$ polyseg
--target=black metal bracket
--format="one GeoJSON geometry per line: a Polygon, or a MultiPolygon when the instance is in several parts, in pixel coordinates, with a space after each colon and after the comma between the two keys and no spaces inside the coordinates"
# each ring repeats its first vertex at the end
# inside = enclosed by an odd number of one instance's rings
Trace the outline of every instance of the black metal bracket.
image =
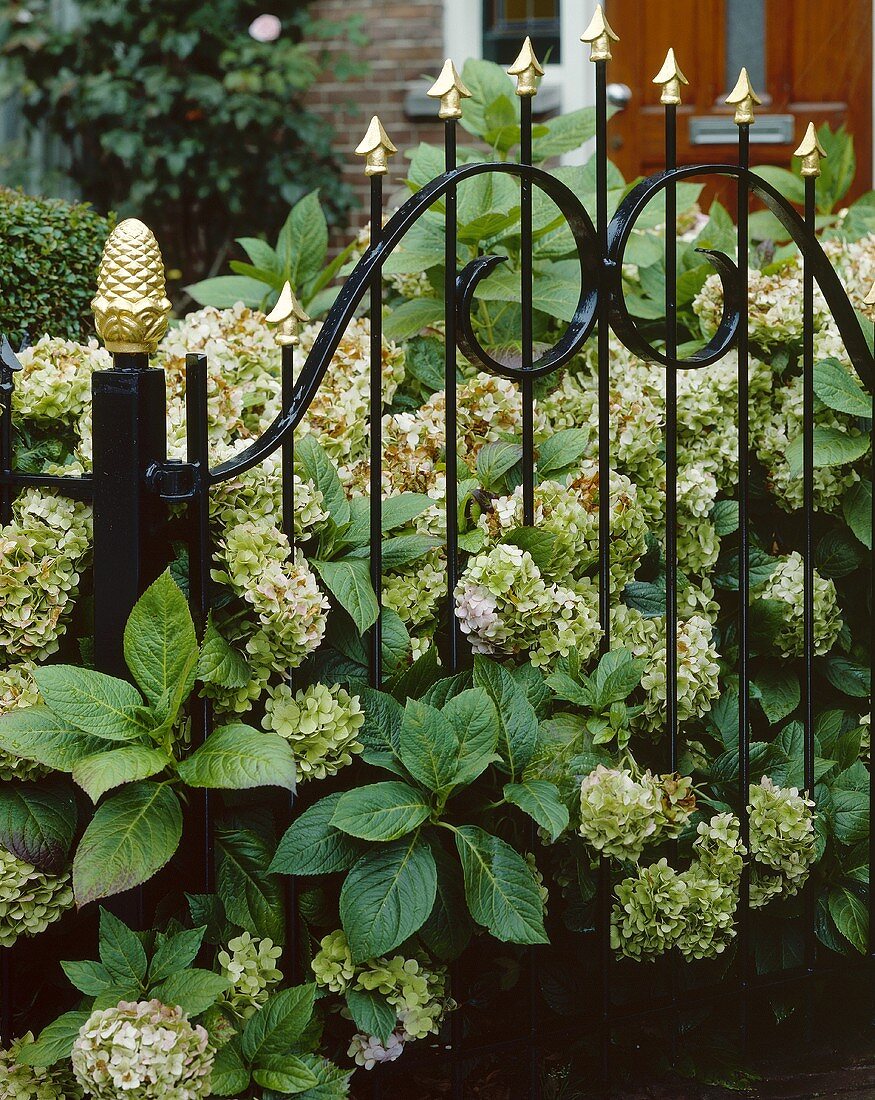
{"type": "Polygon", "coordinates": [[[182,503],[196,498],[201,485],[200,467],[196,464],[172,459],[161,463],[155,463],[146,471],[146,479],[148,487],[159,495],[162,500],[168,503],[182,503]]]}

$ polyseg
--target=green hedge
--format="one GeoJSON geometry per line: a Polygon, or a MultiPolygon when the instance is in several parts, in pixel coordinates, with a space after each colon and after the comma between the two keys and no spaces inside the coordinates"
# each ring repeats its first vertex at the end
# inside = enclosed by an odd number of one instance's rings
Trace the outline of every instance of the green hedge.
{"type": "Polygon", "coordinates": [[[0,188],[0,286],[0,331],[16,341],[26,330],[33,340],[45,333],[81,341],[94,332],[90,303],[95,291],[97,270],[104,241],[112,227],[112,221],[96,213],[90,205],[31,196],[19,191],[0,188]]]}

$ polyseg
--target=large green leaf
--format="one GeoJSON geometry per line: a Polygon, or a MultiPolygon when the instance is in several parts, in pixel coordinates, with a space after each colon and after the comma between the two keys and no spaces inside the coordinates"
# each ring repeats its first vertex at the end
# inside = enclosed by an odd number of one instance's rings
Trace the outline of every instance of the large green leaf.
{"type": "Polygon", "coordinates": [[[436,503],[432,498],[424,494],[409,492],[404,492],[387,498],[382,502],[381,525],[384,533],[405,525],[409,523],[427,509],[436,503]]]}
{"type": "Polygon", "coordinates": [[[855,893],[845,886],[832,888],[828,897],[829,911],[839,931],[861,954],[865,955],[868,949],[869,929],[868,911],[865,905],[855,893]]]}
{"type": "Polygon", "coordinates": [[[295,465],[298,472],[312,482],[322,495],[324,504],[336,525],[341,528],[350,521],[350,506],[334,465],[325,451],[311,434],[304,434],[295,444],[295,465]]]}
{"type": "Polygon", "coordinates": [[[296,875],[315,875],[347,870],[355,861],[360,853],[360,846],[333,826],[332,820],[343,792],[336,792],[318,801],[294,821],[281,840],[269,869],[273,873],[296,875]]]}
{"type": "Polygon", "coordinates": [[[316,1075],[301,1059],[294,1055],[285,1054],[266,1056],[253,1071],[253,1080],[259,1085],[276,1093],[284,1095],[296,1095],[302,1093],[318,1083],[316,1075]]]}
{"type": "Polygon", "coordinates": [[[563,114],[544,123],[543,127],[547,132],[533,140],[533,159],[537,162],[578,149],[594,136],[596,119],[594,107],[584,107],[563,114]]]}
{"type": "Polygon", "coordinates": [[[452,727],[456,738],[455,761],[452,774],[453,785],[464,785],[472,783],[485,769],[489,764],[501,760],[496,751],[501,729],[499,717],[490,697],[483,688],[472,688],[460,692],[448,699],[441,712],[442,716],[452,727]]]}
{"type": "Polygon", "coordinates": [[[69,1058],[75,1041],[82,1027],[91,1014],[86,1011],[71,1011],[63,1014],[42,1030],[34,1043],[24,1044],[17,1054],[17,1060],[25,1065],[46,1068],[69,1058]]]}
{"type": "Polygon", "coordinates": [[[196,668],[197,678],[203,682],[226,688],[241,688],[249,682],[249,674],[246,660],[221,634],[210,615],[207,625],[196,668]]]}
{"type": "Polygon", "coordinates": [[[179,775],[188,786],[222,789],[245,789],[263,786],[278,786],[295,791],[295,764],[293,752],[287,740],[277,734],[257,730],[240,722],[221,727],[213,732],[199,748],[178,766],[179,775]]]}
{"type": "Polygon", "coordinates": [[[460,865],[438,842],[432,842],[432,848],[437,870],[437,887],[434,905],[428,918],[419,931],[419,935],[430,951],[442,961],[449,962],[459,957],[468,945],[473,931],[473,926],[467,908],[460,865]]]}
{"type": "Polygon", "coordinates": [[[102,964],[114,980],[130,987],[135,988],[143,983],[147,972],[147,956],[140,938],[122,921],[107,909],[100,907],[99,951],[102,964]]]}
{"type": "Polygon", "coordinates": [[[44,704],[28,707],[19,707],[0,717],[0,747],[13,755],[29,760],[34,760],[56,771],[70,772],[77,761],[92,754],[106,751],[106,741],[83,733],[67,722],[61,719],[44,704]]]}
{"type": "Polygon", "coordinates": [[[498,751],[507,770],[513,778],[520,775],[533,756],[538,740],[538,722],[535,712],[522,688],[504,667],[485,658],[476,657],[474,667],[474,685],[484,688],[492,700],[501,723],[498,746],[498,751]]]}
{"type": "Polygon", "coordinates": [[[75,781],[95,803],[110,789],[158,774],[172,763],[172,758],[160,750],[139,745],[125,745],[82,758],[73,767],[72,774],[75,781]]]}
{"type": "Polygon", "coordinates": [[[102,897],[107,897],[138,885],[150,878],[168,862],[178,847],[182,832],[182,814],[178,800],[169,784],[139,782],[124,788],[106,800],[97,810],[81,840],[73,862],[73,885],[77,903],[81,906],[102,897]]]}
{"type": "Polygon", "coordinates": [[[254,1064],[260,1064],[265,1058],[285,1056],[301,1036],[313,1015],[316,987],[314,982],[285,989],[272,995],[265,1006],[248,1020],[243,1032],[242,1049],[244,1057],[254,1064]]]}
{"type": "Polygon", "coordinates": [[[185,598],[167,570],[147,589],[134,606],[124,630],[124,652],[126,662],[137,684],[150,704],[156,708],[168,695],[184,700],[193,687],[198,648],[193,621],[185,598]]]}
{"type": "Polygon", "coordinates": [[[434,857],[428,845],[417,833],[379,848],[362,856],[347,874],[340,893],[340,916],[354,962],[358,963],[370,958],[388,953],[419,929],[431,913],[435,899],[437,880],[434,857]]]}
{"type": "Polygon", "coordinates": [[[272,850],[266,839],[251,829],[220,828],[216,829],[217,849],[217,891],[223,903],[228,919],[254,936],[271,938],[277,944],[284,943],[285,933],[282,881],[268,871],[272,856],[272,850]]]}
{"type": "Polygon", "coordinates": [[[170,975],[149,992],[163,1003],[171,1005],[178,1005],[188,1016],[195,1016],[205,1011],[214,1004],[219,997],[229,989],[230,981],[221,975],[209,970],[195,968],[181,970],[170,975]]]}
{"type": "Polygon", "coordinates": [[[277,241],[276,252],[288,279],[295,290],[301,292],[306,284],[314,279],[325,262],[328,246],[328,232],[326,220],[320,204],[318,191],[313,191],[295,204],[280,232],[277,241]]]}
{"type": "Polygon", "coordinates": [[[453,725],[437,709],[415,699],[409,699],[405,708],[400,730],[399,753],[402,763],[416,780],[433,792],[442,792],[452,785],[457,765],[458,745],[453,725]]]}
{"type": "Polygon", "coordinates": [[[569,825],[569,812],[567,807],[561,800],[558,788],[548,781],[532,779],[521,783],[505,784],[503,791],[505,799],[519,807],[544,829],[548,832],[553,842],[569,825]]]}
{"type": "Polygon", "coordinates": [[[819,362],[814,366],[813,377],[815,393],[829,408],[858,417],[872,418],[872,397],[866,393],[845,367],[837,359],[829,358],[819,362]]]}
{"type": "Polygon", "coordinates": [[[149,966],[149,983],[159,982],[177,972],[188,968],[194,961],[201,947],[207,927],[203,925],[193,929],[185,929],[176,933],[156,933],[156,948],[149,966]]]}
{"type": "Polygon", "coordinates": [[[216,1054],[211,1079],[211,1090],[214,1095],[222,1097],[236,1097],[241,1095],[249,1085],[251,1074],[242,1057],[239,1037],[235,1037],[231,1041],[220,1047],[216,1054]]]}
{"type": "Polygon", "coordinates": [[[834,831],[837,839],[851,846],[868,838],[870,814],[868,790],[853,790],[833,789],[831,793],[834,818],[834,831]]]}
{"type": "Polygon", "coordinates": [[[430,813],[430,807],[421,792],[408,784],[398,781],[386,781],[356,788],[342,794],[337,804],[332,820],[334,827],[354,837],[372,841],[392,841],[410,833],[426,820],[430,813]]]}
{"type": "Polygon", "coordinates": [[[379,615],[379,606],[372,586],[368,562],[361,558],[346,558],[336,561],[312,561],[320,576],[331,593],[352,619],[360,633],[366,632],[376,621],[379,615]]]}
{"type": "Polygon", "coordinates": [[[59,718],[89,735],[113,741],[126,741],[142,737],[150,727],[137,715],[144,703],[137,689],[126,681],[93,670],[67,665],[45,665],[34,670],[34,677],[45,703],[59,718]]]}
{"type": "Polygon", "coordinates": [[[246,276],[227,275],[213,277],[184,287],[186,291],[200,306],[211,306],[221,309],[231,308],[239,302],[252,308],[259,308],[271,288],[264,283],[246,276]]]}
{"type": "MultiPolygon", "coordinates": [[[[864,433],[853,434],[840,428],[828,426],[820,426],[813,429],[813,459],[815,467],[839,466],[853,462],[865,455],[869,447],[869,436],[864,433]]],[[[795,477],[801,476],[803,471],[803,441],[801,436],[791,441],[786,450],[791,475],[795,477]]]]}
{"type": "Polygon", "coordinates": [[[842,502],[843,514],[848,525],[859,541],[868,549],[872,549],[872,482],[867,480],[860,480],[850,487],[845,494],[842,502]]]}
{"type": "Polygon", "coordinates": [[[783,665],[774,664],[765,666],[755,679],[756,686],[759,690],[761,705],[766,716],[771,724],[776,724],[793,712],[800,702],[801,692],[799,681],[796,673],[783,665]]]}
{"type": "Polygon", "coordinates": [[[440,299],[427,297],[408,299],[395,306],[386,315],[383,322],[383,331],[386,339],[398,342],[405,341],[421,332],[424,328],[431,327],[443,322],[445,318],[445,305],[440,299]]]}
{"type": "Polygon", "coordinates": [[[376,1035],[385,1045],[396,1025],[396,1012],[383,995],[374,990],[349,988],[346,993],[346,1003],[357,1029],[365,1035],[376,1035]]]}
{"type": "Polygon", "coordinates": [[[471,914],[476,922],[485,927],[499,940],[524,944],[549,943],[543,923],[543,905],[537,884],[524,859],[504,841],[475,826],[464,826],[455,830],[456,843],[463,869],[466,896],[471,914]]]}
{"type": "Polygon", "coordinates": [[[0,845],[19,858],[45,872],[57,874],[64,870],[77,823],[77,809],[74,795],[68,780],[46,779],[38,783],[0,783],[0,845]]]}

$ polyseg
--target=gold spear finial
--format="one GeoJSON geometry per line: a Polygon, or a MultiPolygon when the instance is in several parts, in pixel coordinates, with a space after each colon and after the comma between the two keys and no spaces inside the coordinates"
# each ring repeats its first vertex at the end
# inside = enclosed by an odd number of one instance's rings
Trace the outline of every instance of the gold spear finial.
{"type": "Polygon", "coordinates": [[[277,326],[276,341],[279,346],[296,345],[299,340],[298,334],[300,325],[309,321],[310,319],[293,292],[288,279],[284,284],[278,300],[270,314],[265,318],[268,324],[277,326]]]}
{"type": "Polygon", "coordinates": [[[813,122],[809,122],[805,135],[793,155],[801,158],[801,175],[818,177],[821,173],[820,160],[826,157],[827,153],[820,142],[813,122]]]}
{"type": "Polygon", "coordinates": [[[612,60],[611,41],[619,41],[618,35],[613,31],[604,14],[602,4],[597,4],[594,14],[587,28],[580,37],[581,41],[590,44],[591,49],[590,58],[591,62],[612,60]]]}
{"type": "Polygon", "coordinates": [[[531,97],[538,93],[538,78],[544,75],[544,70],[535,54],[530,37],[526,36],[524,43],[516,59],[507,71],[508,74],[517,78],[516,94],[521,97],[531,97]]]}
{"type": "Polygon", "coordinates": [[[753,109],[754,105],[759,105],[762,101],[752,87],[746,67],[742,67],[736,85],[726,98],[724,103],[735,106],[734,121],[736,125],[752,124],[756,121],[753,109]]]}
{"type": "Polygon", "coordinates": [[[123,220],[112,230],[105,244],[99,269],[97,294],[91,304],[97,331],[110,353],[152,354],[166,331],[171,304],[166,295],[164,265],[156,237],[144,223],[134,218],[123,220]]]}
{"type": "Polygon", "coordinates": [[[472,94],[463,82],[452,61],[449,57],[445,62],[440,74],[429,89],[426,95],[441,100],[438,114],[441,119],[457,119],[462,118],[461,99],[471,97],[472,94]]]}
{"type": "Polygon", "coordinates": [[[868,294],[863,300],[865,305],[875,305],[875,281],[873,284],[868,294]]]}
{"type": "Polygon", "coordinates": [[[365,157],[365,174],[369,176],[384,174],[388,171],[388,158],[397,152],[397,148],[388,136],[378,116],[374,115],[362,140],[355,150],[356,155],[365,157]]]}
{"type": "Polygon", "coordinates": [[[651,82],[662,86],[660,101],[663,105],[676,105],[681,103],[681,84],[689,85],[689,81],[682,72],[676,60],[673,48],[669,48],[662,66],[651,82]]]}

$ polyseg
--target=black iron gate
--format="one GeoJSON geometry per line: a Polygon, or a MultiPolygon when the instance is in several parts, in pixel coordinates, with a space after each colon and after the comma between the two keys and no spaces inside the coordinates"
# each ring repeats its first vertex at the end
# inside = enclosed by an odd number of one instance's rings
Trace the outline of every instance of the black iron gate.
{"type": "MultiPolygon", "coordinates": [[[[701,369],[738,350],[739,645],[738,802],[744,844],[748,843],[750,640],[748,353],[748,210],[752,195],[776,216],[803,255],[804,519],[804,787],[814,791],[813,659],[814,655],[814,387],[814,285],[823,292],[854,366],[871,393],[875,391],[872,356],[857,316],[815,233],[816,148],[803,149],[804,215],[749,167],[749,135],[756,98],[743,73],[732,102],[738,129],[738,162],[676,167],[675,142],[681,75],[671,54],[661,75],[665,116],[665,169],[635,185],[609,219],[607,72],[615,36],[599,12],[588,33],[596,87],[596,224],[578,196],[550,172],[532,165],[532,101],[541,69],[528,42],[513,69],[522,113],[519,163],[457,162],[456,137],[465,88],[450,65],[434,89],[445,128],[445,172],[417,191],[383,224],[383,180],[393,147],[376,119],[360,149],[371,184],[371,243],[340,292],[299,372],[293,372],[299,307],[288,291],[273,314],[282,347],[282,412],[260,438],[231,460],[210,468],[207,433],[207,361],[202,354],[187,357],[187,462],[166,461],[164,374],[148,365],[170,306],[136,267],[149,233],[136,222],[119,228],[137,242],[128,276],[144,280],[142,294],[98,298],[98,327],[114,357],[113,369],[93,375],[94,473],[87,478],[24,475],[13,468],[11,406],[17,360],[7,342],[0,358],[0,523],[9,523],[14,495],[25,487],[42,486],[94,504],[95,664],[103,671],[123,676],[122,629],[133,602],[164,565],[164,527],[171,504],[187,509],[191,604],[202,625],[211,608],[209,501],[211,489],[281,451],[283,478],[282,527],[294,551],[294,435],[358,306],[370,295],[370,570],[378,597],[381,583],[381,331],[382,265],[412,226],[441,198],[446,208],[445,326],[447,595],[442,657],[448,675],[458,671],[466,646],[452,603],[461,567],[458,539],[456,365],[458,348],[470,362],[517,383],[522,413],[522,487],[524,524],[534,524],[534,382],[568,364],[595,332],[598,343],[598,471],[605,484],[610,466],[610,331],[637,357],[663,365],[666,373],[665,461],[666,465],[667,769],[674,772],[678,764],[677,655],[677,371],[701,369]],[[734,179],[738,195],[737,259],[715,250],[705,252],[723,284],[723,314],[712,340],[687,358],[678,356],[675,233],[665,234],[665,342],[656,347],[641,333],[624,300],[621,265],[635,223],[652,199],[664,194],[666,227],[676,223],[676,187],[682,180],[716,176],[734,179]],[[518,180],[521,212],[520,359],[509,366],[480,345],[471,317],[479,285],[503,259],[486,253],[457,272],[456,191],[466,180],[492,172],[518,180]],[[532,199],[537,187],[556,204],[575,238],[582,287],[574,316],[556,344],[536,357],[532,321],[532,199]]],[[[533,978],[518,1034],[482,1043],[458,1010],[440,1050],[454,1059],[453,1096],[462,1096],[466,1060],[524,1047],[530,1096],[538,1095],[539,1051],[580,1036],[580,1024],[566,1031],[540,1029],[534,973],[538,949],[530,949],[533,978]]],[[[614,1004],[609,936],[611,885],[605,860],[600,875],[595,936],[601,969],[600,994],[586,1015],[601,1040],[602,1076],[610,1080],[611,1028],[642,1013],[678,1011],[678,984],[643,1003],[614,1004]]],[[[742,1003],[758,989],[814,975],[816,947],[811,891],[804,909],[805,958],[801,968],[758,979],[752,968],[748,924],[748,873],[741,886],[738,960],[733,981],[684,994],[684,1007],[735,994],[742,1003]]],[[[604,491],[599,500],[599,590],[602,648],[609,649],[610,496],[604,491]]],[[[213,886],[212,815],[208,794],[200,796],[201,889],[213,886]]],[[[10,1036],[14,961],[3,951],[3,1032],[10,1036]]],[[[382,685],[380,619],[369,636],[370,682],[382,685]]],[[[194,738],[200,742],[211,730],[210,704],[205,699],[194,706],[194,738]]]]}

